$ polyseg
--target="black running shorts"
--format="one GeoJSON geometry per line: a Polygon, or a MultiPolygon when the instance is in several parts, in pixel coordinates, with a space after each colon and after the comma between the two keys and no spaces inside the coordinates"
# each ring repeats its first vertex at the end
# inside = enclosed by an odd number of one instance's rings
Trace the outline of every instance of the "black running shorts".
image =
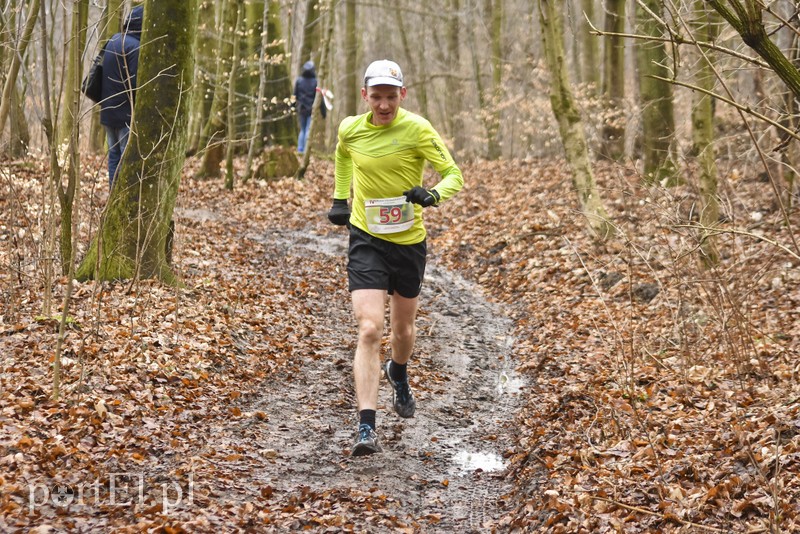
{"type": "Polygon", "coordinates": [[[414,298],[419,295],[426,264],[426,241],[411,245],[399,245],[373,236],[352,225],[350,230],[348,272],[349,290],[368,289],[385,289],[390,295],[396,291],[401,297],[414,298]]]}

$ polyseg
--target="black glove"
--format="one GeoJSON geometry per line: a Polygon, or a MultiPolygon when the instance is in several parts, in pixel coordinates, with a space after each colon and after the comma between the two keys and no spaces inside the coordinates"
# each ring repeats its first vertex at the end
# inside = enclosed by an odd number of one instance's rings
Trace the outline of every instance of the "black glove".
{"type": "Polygon", "coordinates": [[[334,199],[332,206],[327,216],[330,222],[336,225],[347,225],[350,217],[351,211],[348,205],[347,199],[334,199]]]}
{"type": "Polygon", "coordinates": [[[434,205],[440,200],[440,196],[436,190],[427,190],[420,186],[415,186],[410,190],[402,192],[407,201],[416,204],[426,207],[434,205]]]}

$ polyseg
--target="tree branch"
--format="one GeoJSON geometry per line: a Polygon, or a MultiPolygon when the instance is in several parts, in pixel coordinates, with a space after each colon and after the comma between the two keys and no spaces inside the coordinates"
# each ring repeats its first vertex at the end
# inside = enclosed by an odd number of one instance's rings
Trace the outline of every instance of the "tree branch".
{"type": "Polygon", "coordinates": [[[655,37],[646,35],[622,33],[608,32],[599,29],[589,21],[590,31],[592,35],[607,37],[620,37],[634,39],[651,41],[670,42],[679,45],[686,45],[699,46],[709,50],[713,50],[747,62],[762,68],[769,68],[769,64],[755,57],[749,56],[728,48],[722,47],[713,43],[689,40],[674,34],[674,37],[655,37]]]}
{"type": "Polygon", "coordinates": [[[677,80],[673,78],[666,78],[653,75],[653,78],[703,93],[713,98],[728,104],[743,112],[748,114],[775,127],[795,139],[800,140],[800,135],[768,117],[753,110],[748,106],[743,105],[733,100],[695,85],[677,80]]]}

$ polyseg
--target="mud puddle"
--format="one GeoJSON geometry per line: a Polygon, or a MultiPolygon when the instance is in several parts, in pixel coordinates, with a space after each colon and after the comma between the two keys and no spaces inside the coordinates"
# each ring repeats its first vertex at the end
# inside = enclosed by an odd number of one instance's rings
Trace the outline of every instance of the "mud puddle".
{"type": "MultiPolygon", "coordinates": [[[[297,493],[299,487],[321,492],[337,489],[379,492],[396,505],[396,513],[407,524],[424,524],[424,532],[459,532],[480,531],[503,514],[502,497],[509,490],[503,453],[510,447],[506,425],[513,419],[523,382],[514,372],[511,357],[513,342],[511,321],[496,307],[485,300],[479,288],[437,265],[434,257],[429,264],[422,290],[416,354],[408,368],[418,405],[414,419],[401,419],[392,411],[390,386],[382,379],[378,411],[378,429],[384,453],[352,459],[348,455],[357,424],[351,362],[356,332],[348,298],[323,303],[316,321],[321,348],[290,374],[271,377],[260,390],[264,393],[242,408],[269,414],[268,430],[240,429],[241,439],[256,440],[263,455],[263,467],[248,473],[252,485],[269,488],[277,494],[297,493]]],[[[285,230],[247,237],[297,262],[309,255],[327,254],[343,258],[346,254],[346,235],[326,235],[285,230]]]]}

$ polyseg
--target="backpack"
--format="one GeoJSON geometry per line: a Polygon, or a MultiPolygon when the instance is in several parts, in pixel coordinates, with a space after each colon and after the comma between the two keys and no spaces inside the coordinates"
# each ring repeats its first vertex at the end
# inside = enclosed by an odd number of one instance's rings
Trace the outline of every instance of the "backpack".
{"type": "Polygon", "coordinates": [[[103,72],[103,59],[107,42],[103,46],[93,61],[86,76],[83,80],[81,86],[81,92],[94,102],[99,102],[101,99],[103,72]]]}

